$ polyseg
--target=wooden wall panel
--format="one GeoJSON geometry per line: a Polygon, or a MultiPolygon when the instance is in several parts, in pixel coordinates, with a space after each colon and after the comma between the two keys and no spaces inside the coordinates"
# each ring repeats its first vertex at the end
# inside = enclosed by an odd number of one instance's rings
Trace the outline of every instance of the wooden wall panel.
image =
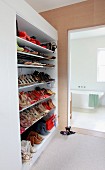
{"type": "Polygon", "coordinates": [[[67,49],[68,43],[67,37],[68,35],[68,30],[70,30],[82,28],[91,27],[99,25],[104,25],[105,23],[105,0],[87,0],[87,1],[65,7],[60,8],[48,11],[41,13],[42,16],[53,26],[58,30],[58,68],[59,66],[58,72],[59,80],[58,78],[59,90],[59,124],[60,129],[64,129],[64,128],[67,124],[67,79],[67,61],[68,47],[67,49]]]}

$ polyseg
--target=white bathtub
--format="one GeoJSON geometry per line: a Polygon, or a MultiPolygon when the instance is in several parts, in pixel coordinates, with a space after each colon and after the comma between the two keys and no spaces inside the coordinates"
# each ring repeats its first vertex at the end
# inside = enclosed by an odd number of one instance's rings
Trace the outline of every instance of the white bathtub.
{"type": "Polygon", "coordinates": [[[103,92],[91,91],[87,91],[75,90],[71,90],[72,96],[72,107],[79,108],[83,108],[92,109],[95,107],[90,107],[88,106],[89,100],[89,94],[95,94],[99,95],[99,99],[101,99],[102,95],[103,97],[105,93],[103,92]]]}

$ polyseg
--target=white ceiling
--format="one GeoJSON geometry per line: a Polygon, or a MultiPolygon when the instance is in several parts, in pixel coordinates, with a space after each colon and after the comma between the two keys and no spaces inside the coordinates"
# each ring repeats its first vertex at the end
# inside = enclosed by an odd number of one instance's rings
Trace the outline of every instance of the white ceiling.
{"type": "Polygon", "coordinates": [[[70,35],[70,39],[76,39],[87,38],[101,36],[105,36],[105,26],[98,26],[100,27],[89,28],[78,30],[71,32],[73,31],[70,32],[69,30],[70,35]]]}
{"type": "Polygon", "coordinates": [[[85,0],[25,0],[28,4],[32,6],[32,8],[34,8],[38,13],[41,12],[47,11],[53,9],[61,7],[66,6],[77,3],[84,1],[87,1],[85,0]]]}

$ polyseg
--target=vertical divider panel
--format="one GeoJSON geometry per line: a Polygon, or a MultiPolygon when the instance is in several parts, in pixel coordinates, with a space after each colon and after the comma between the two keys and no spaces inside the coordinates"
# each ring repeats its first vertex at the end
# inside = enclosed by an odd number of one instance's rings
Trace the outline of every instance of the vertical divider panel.
{"type": "Polygon", "coordinates": [[[8,6],[4,4],[4,3],[0,1],[0,163],[0,169],[3,170],[7,170],[5,169],[12,170],[20,170],[22,165],[21,160],[21,154],[20,137],[19,116],[18,92],[17,71],[17,64],[16,43],[16,15],[15,11],[8,6]]]}

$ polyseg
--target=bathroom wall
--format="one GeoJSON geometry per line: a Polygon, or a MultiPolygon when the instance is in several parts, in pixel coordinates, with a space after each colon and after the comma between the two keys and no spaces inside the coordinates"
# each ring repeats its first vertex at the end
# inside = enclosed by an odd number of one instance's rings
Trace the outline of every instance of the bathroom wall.
{"type": "MultiPolygon", "coordinates": [[[[76,108],[90,108],[88,107],[89,99],[89,93],[86,94],[85,90],[86,91],[98,91],[105,92],[105,83],[103,82],[97,82],[97,49],[100,48],[105,48],[105,36],[99,36],[95,37],[91,37],[85,38],[73,39],[70,41],[71,47],[71,66],[70,70],[71,74],[71,89],[73,89],[77,90],[77,95],[76,92],[72,94],[73,101],[72,102],[72,106],[76,108]],[[84,91],[83,93],[85,94],[78,94],[78,91],[84,91]]],[[[100,106],[103,105],[105,105],[105,95],[102,95],[99,101],[100,101],[100,106]]]]}
{"type": "MultiPolygon", "coordinates": [[[[71,66],[70,70],[71,74],[71,89],[82,90],[102,91],[105,91],[105,82],[97,82],[97,54],[98,48],[105,48],[105,36],[98,36],[96,37],[84,38],[78,39],[74,39],[70,41],[71,47],[71,66]]],[[[103,74],[104,76],[104,73],[103,74]]]]}

